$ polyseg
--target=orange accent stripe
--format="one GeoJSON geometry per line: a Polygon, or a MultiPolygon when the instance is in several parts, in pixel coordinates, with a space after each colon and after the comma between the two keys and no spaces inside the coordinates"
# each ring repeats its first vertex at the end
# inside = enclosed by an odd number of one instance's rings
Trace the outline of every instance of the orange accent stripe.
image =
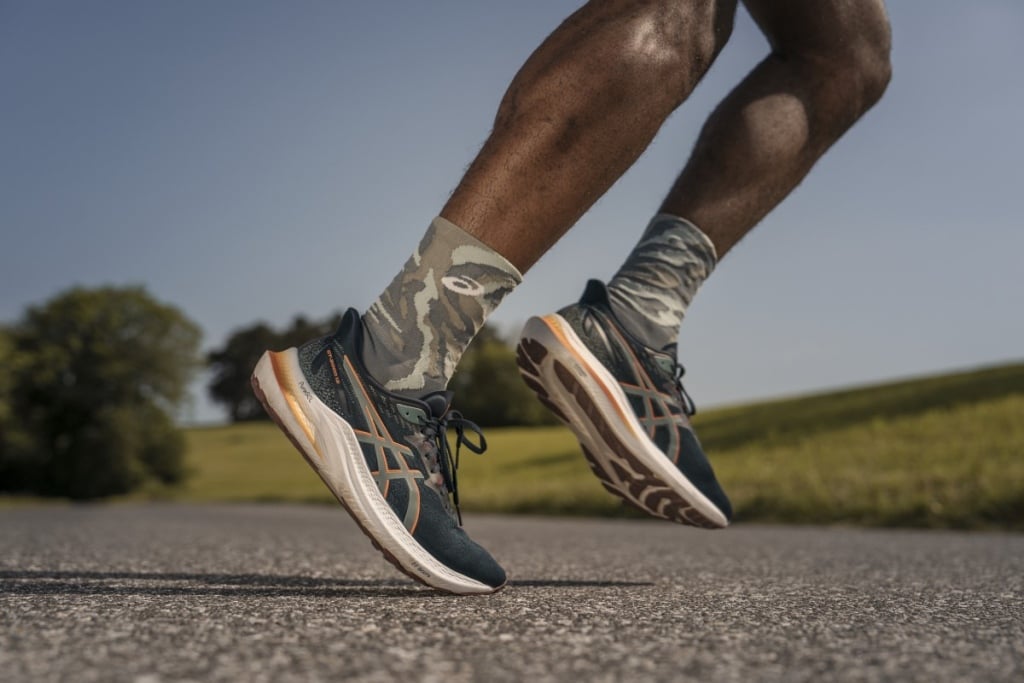
{"type": "MultiPolygon", "coordinates": [[[[373,403],[369,398],[368,394],[358,374],[352,366],[348,356],[343,356],[343,362],[349,371],[349,377],[355,381],[363,395],[365,405],[368,407],[375,419],[370,421],[375,433],[367,433],[367,435],[381,438],[385,438],[393,443],[398,454],[402,454],[404,450],[410,450],[396,442],[388,430],[386,425],[373,403]]],[[[387,464],[385,456],[384,469],[389,471],[387,464]]]]}
{"type": "MultiPolygon", "coordinates": [[[[372,412],[375,420],[369,420],[375,432],[383,432],[372,436],[385,437],[397,446],[389,432],[386,425],[373,404],[370,400],[361,379],[352,366],[349,358],[346,354],[342,360],[346,367],[349,377],[355,381],[363,395],[366,405],[372,412]]],[[[416,507],[416,516],[408,530],[410,535],[414,533],[418,525],[422,507],[422,502],[418,500],[416,507]]],[[[382,465],[384,471],[391,472],[387,462],[387,454],[382,452],[383,460],[382,465]]],[[[410,497],[414,493],[419,497],[419,490],[410,485],[410,497]]],[[[402,451],[398,450],[397,457],[403,457],[402,451]]],[[[386,480],[388,486],[391,480],[386,480]]]]}
{"type": "Polygon", "coordinates": [[[313,428],[299,406],[298,401],[289,389],[295,384],[289,368],[284,363],[279,352],[270,352],[270,356],[273,372],[291,413],[296,420],[320,459],[324,460],[316,441],[313,428]]]}
{"type": "MultiPolygon", "coordinates": [[[[590,363],[583,358],[573,347],[567,338],[560,329],[560,324],[554,320],[554,316],[551,315],[540,318],[549,328],[561,342],[566,349],[585,367],[589,367],[590,363]]],[[[628,416],[622,411],[614,394],[595,373],[590,374],[597,383],[625,424],[627,424],[633,432],[635,436],[639,436],[628,416]]]]}
{"type": "Polygon", "coordinates": [[[346,355],[341,359],[348,371],[349,378],[355,380],[365,400],[365,404],[373,414],[377,421],[371,421],[374,432],[379,431],[376,423],[379,422],[381,426],[385,427],[383,434],[370,434],[373,436],[385,436],[390,439],[391,438],[379,414],[376,410],[374,405],[369,399],[368,394],[359,376],[355,371],[351,364],[350,358],[346,355]]]}

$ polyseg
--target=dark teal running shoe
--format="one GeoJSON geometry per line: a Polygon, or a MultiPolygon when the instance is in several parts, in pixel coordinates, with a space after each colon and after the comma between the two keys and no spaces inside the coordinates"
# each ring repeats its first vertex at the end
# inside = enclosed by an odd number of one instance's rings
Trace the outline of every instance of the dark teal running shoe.
{"type": "Polygon", "coordinates": [[[407,575],[433,588],[458,594],[493,593],[506,584],[506,574],[486,550],[471,540],[462,528],[458,508],[456,473],[459,448],[464,445],[478,453],[487,448],[478,427],[450,408],[451,392],[436,392],[417,400],[392,394],[381,387],[367,373],[361,361],[362,332],[359,312],[349,309],[335,334],[280,352],[268,351],[260,358],[252,377],[253,388],[264,407],[383,555],[407,575]],[[454,458],[446,439],[449,428],[458,435],[454,458]],[[476,444],[466,435],[467,430],[479,436],[476,444]]]}
{"type": "Polygon", "coordinates": [[[696,410],[681,385],[682,367],[676,361],[675,345],[661,350],[650,349],[631,336],[614,317],[603,282],[591,279],[579,303],[551,315],[531,318],[524,327],[516,355],[522,377],[544,403],[574,432],[591,467],[606,489],[652,515],[684,524],[708,528],[727,527],[732,515],[731,505],[717,481],[688,419],[696,410]]]}

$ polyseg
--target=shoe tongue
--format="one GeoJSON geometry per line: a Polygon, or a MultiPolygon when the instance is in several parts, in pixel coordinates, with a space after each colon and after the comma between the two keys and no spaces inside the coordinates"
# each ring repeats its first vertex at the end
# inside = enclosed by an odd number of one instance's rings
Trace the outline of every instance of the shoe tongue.
{"type": "Polygon", "coordinates": [[[454,393],[450,391],[436,391],[423,396],[419,399],[427,405],[430,410],[433,417],[438,418],[442,417],[448,410],[454,393]]]}

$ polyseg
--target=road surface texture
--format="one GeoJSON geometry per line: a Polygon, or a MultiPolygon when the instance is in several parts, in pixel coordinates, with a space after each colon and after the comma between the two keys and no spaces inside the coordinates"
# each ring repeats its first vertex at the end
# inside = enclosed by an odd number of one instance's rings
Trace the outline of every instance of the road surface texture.
{"type": "Polygon", "coordinates": [[[311,506],[201,506],[151,505],[35,507],[0,510],[0,678],[4,681],[412,681],[1019,681],[1024,680],[1024,535],[741,526],[714,533],[665,523],[468,516],[467,529],[505,564],[513,581],[503,593],[483,597],[452,597],[418,587],[385,562],[339,508],[311,506]]]}

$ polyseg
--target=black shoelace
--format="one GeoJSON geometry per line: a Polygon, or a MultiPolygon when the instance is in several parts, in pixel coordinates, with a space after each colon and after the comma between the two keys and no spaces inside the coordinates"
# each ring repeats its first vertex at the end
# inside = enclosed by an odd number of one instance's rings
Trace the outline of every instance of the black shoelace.
{"type": "Polygon", "coordinates": [[[463,417],[459,411],[449,410],[443,416],[430,418],[423,428],[425,435],[436,445],[437,453],[438,467],[446,487],[451,494],[459,525],[462,525],[457,482],[457,475],[461,446],[465,445],[471,452],[482,454],[487,448],[486,440],[480,427],[473,422],[463,417]],[[456,434],[456,443],[454,455],[447,439],[448,429],[454,429],[456,434]],[[465,435],[467,431],[474,433],[480,440],[476,443],[465,435]]]}
{"type": "Polygon", "coordinates": [[[685,368],[677,362],[675,365],[674,379],[676,388],[683,406],[684,412],[689,418],[696,414],[697,410],[695,403],[683,387],[682,378],[685,373],[685,368]]]}

